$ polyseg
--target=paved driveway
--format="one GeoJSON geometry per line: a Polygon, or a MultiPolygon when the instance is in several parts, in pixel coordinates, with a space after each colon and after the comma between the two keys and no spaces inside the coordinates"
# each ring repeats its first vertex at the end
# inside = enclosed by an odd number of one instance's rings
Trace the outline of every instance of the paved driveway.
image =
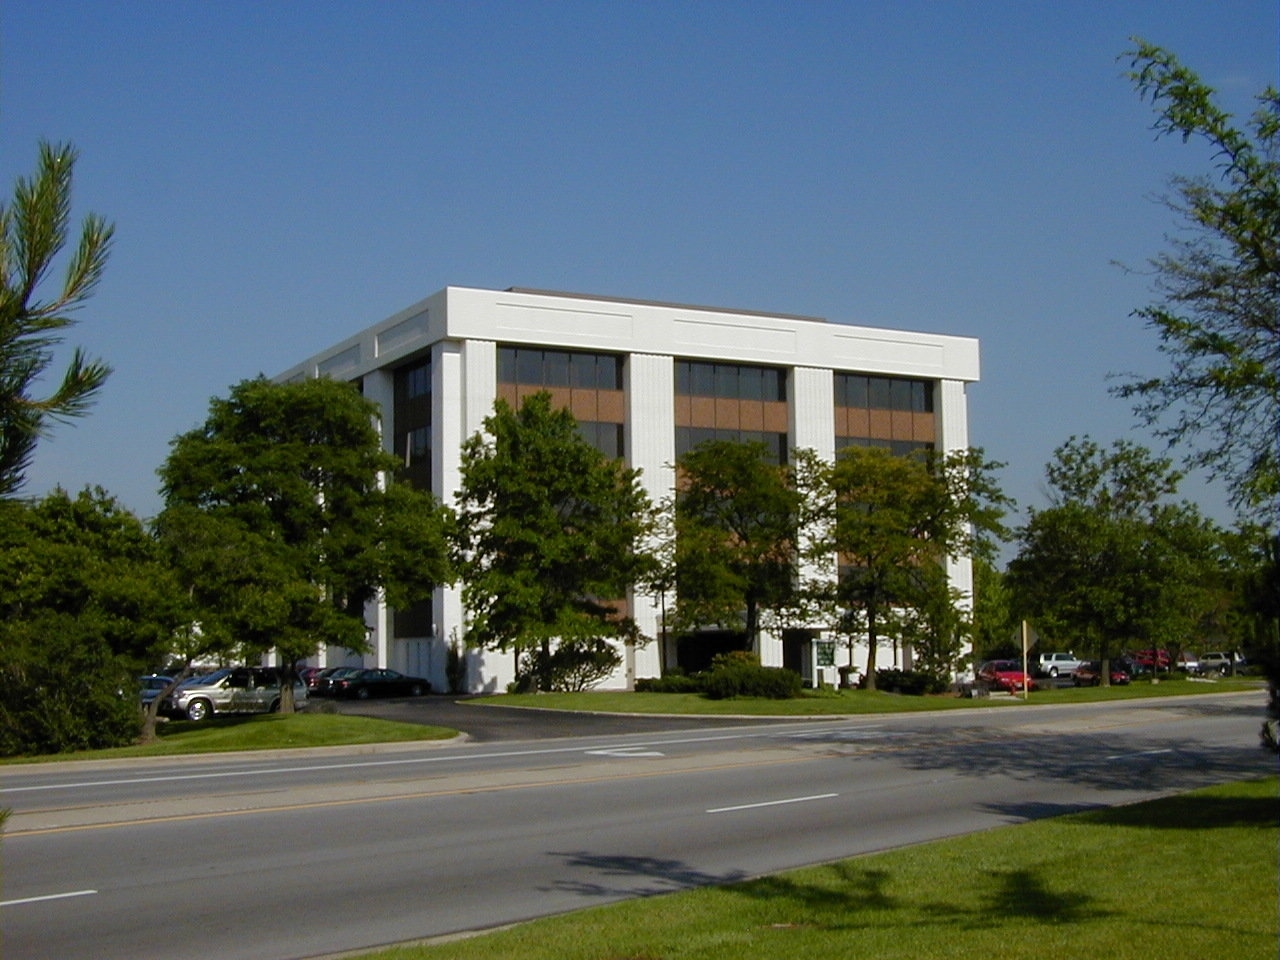
{"type": "Polygon", "coordinates": [[[340,713],[405,722],[443,726],[459,730],[478,742],[535,740],[573,736],[589,736],[737,726],[760,723],[760,719],[739,719],[682,716],[668,717],[603,715],[561,711],[512,708],[480,704],[475,701],[490,698],[464,698],[437,695],[428,697],[373,701],[336,701],[340,713]]]}

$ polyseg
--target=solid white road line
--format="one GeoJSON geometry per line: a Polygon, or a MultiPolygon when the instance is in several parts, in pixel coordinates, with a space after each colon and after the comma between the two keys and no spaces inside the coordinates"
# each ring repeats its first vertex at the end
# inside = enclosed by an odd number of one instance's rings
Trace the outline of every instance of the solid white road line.
{"type": "Polygon", "coordinates": [[[713,814],[760,808],[774,806],[834,798],[840,794],[834,793],[825,794],[756,803],[708,809],[706,813],[713,814]]]}
{"type": "Polygon", "coordinates": [[[4,901],[0,901],[0,907],[5,907],[40,902],[64,899],[98,894],[98,890],[82,890],[58,894],[26,898],[4,901]]]}
{"type": "Polygon", "coordinates": [[[1166,749],[1156,749],[1138,752],[1123,754],[1112,755],[1105,758],[1108,761],[1122,760],[1140,757],[1157,755],[1175,752],[1170,748],[1166,749]]]}

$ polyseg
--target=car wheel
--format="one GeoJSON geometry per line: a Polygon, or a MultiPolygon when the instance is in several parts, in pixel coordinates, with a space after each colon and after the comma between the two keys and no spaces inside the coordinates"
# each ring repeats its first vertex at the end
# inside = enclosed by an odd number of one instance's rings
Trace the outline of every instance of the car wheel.
{"type": "Polygon", "coordinates": [[[362,700],[367,700],[370,695],[368,688],[363,686],[358,688],[355,693],[355,698],[362,700]]]}
{"type": "Polygon", "coordinates": [[[192,721],[197,722],[205,720],[209,715],[211,711],[209,701],[198,699],[189,703],[186,710],[187,718],[192,721]]]}
{"type": "Polygon", "coordinates": [[[269,708],[269,712],[274,714],[279,712],[281,704],[280,700],[278,699],[273,700],[269,708]]]}
{"type": "Polygon", "coordinates": [[[1058,670],[1056,666],[1050,667],[1049,672],[1049,676],[1052,678],[1056,678],[1058,675],[1058,670]]]}
{"type": "Polygon", "coordinates": [[[410,695],[415,697],[420,696],[424,693],[424,691],[421,684],[414,683],[410,689],[410,695]]]}

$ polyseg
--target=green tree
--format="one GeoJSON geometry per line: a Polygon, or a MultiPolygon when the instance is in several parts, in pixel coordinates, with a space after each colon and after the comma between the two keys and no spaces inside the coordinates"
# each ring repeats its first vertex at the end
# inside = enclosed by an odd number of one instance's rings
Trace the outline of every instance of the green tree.
{"type": "Polygon", "coordinates": [[[1019,553],[1009,565],[1008,579],[1018,609],[1048,635],[1075,638],[1106,662],[1128,642],[1144,648],[1179,647],[1195,630],[1214,603],[1212,583],[1221,563],[1222,534],[1191,503],[1171,502],[1181,478],[1168,459],[1155,457],[1142,446],[1119,440],[1108,451],[1087,438],[1072,438],[1057,450],[1047,470],[1051,507],[1032,511],[1019,533],[1019,553]]]}
{"type": "Polygon", "coordinates": [[[76,348],[57,385],[43,398],[33,393],[53,360],[54,349],[62,342],[61,332],[75,323],[71,314],[91,296],[103,273],[114,228],[92,213],[84,219],[77,247],[68,262],[61,290],[48,299],[39,299],[43,283],[68,239],[73,169],[78,155],[70,145],[41,143],[36,174],[32,179],[18,178],[11,204],[0,204],[0,497],[13,495],[22,485],[39,437],[47,433],[52,423],[83,416],[110,372],[105,364],[88,358],[76,348]]]}
{"type": "Polygon", "coordinates": [[[1186,233],[1170,242],[1170,248],[1151,261],[1159,301],[1135,312],[1157,334],[1170,366],[1167,373],[1149,377],[1131,376],[1113,391],[1136,401],[1136,413],[1163,438],[1189,449],[1188,462],[1226,480],[1235,506],[1248,517],[1280,497],[1280,94],[1271,86],[1257,96],[1258,108],[1244,130],[1215,101],[1215,92],[1166,50],[1139,40],[1127,56],[1134,87],[1157,110],[1156,133],[1203,141],[1214,151],[1216,171],[1213,176],[1177,177],[1172,180],[1173,196],[1165,201],[1181,221],[1186,233]]]}
{"type": "Polygon", "coordinates": [[[60,489],[35,502],[0,501],[0,754],[59,752],[127,744],[138,735],[140,717],[136,677],[162,660],[183,617],[175,585],[154,541],[142,523],[103,490],[87,490],[73,498],[60,489]]]}
{"type": "Polygon", "coordinates": [[[965,628],[956,619],[941,616],[942,605],[954,605],[945,570],[946,559],[967,556],[990,557],[995,543],[1006,535],[1002,519],[1010,503],[992,478],[999,465],[986,460],[980,449],[902,457],[880,448],[848,447],[830,465],[813,459],[807,469],[817,470],[817,478],[805,484],[819,493],[810,524],[818,532],[806,549],[815,568],[832,555],[839,557],[839,570],[813,579],[809,587],[838,610],[840,629],[849,638],[851,659],[853,638],[863,636],[868,646],[866,686],[875,690],[877,653],[885,629],[906,616],[939,629],[948,635],[936,638],[939,651],[955,647],[948,637],[965,628]]]}
{"type": "MultiPolygon", "coordinates": [[[[400,461],[384,450],[375,422],[379,411],[349,384],[322,378],[280,385],[259,377],[234,386],[226,399],[214,398],[205,424],[176,438],[160,474],[167,507],[160,527],[167,542],[189,537],[200,546],[189,557],[175,561],[196,607],[198,621],[219,636],[233,638],[246,656],[274,651],[287,670],[325,645],[366,649],[365,604],[382,594],[392,606],[405,606],[430,596],[435,584],[452,582],[445,537],[449,517],[430,495],[392,480],[400,461]],[[208,514],[208,525],[200,530],[180,509],[208,514]],[[209,560],[213,574],[198,587],[201,560],[209,560]],[[226,533],[225,551],[217,553],[217,531],[226,533]]],[[[292,690],[286,684],[281,711],[293,710],[292,690]]]]}
{"type": "Polygon", "coordinates": [[[1011,649],[1017,634],[1018,622],[1012,611],[1010,593],[1005,581],[1005,575],[988,560],[976,557],[973,562],[973,597],[974,649],[978,660],[991,659],[1004,655],[1002,651],[1011,649]]]}
{"type": "Polygon", "coordinates": [[[673,623],[676,629],[686,631],[710,624],[744,624],[746,649],[757,653],[761,612],[781,608],[792,601],[801,500],[787,467],[770,462],[765,444],[710,440],[689,451],[677,460],[677,487],[674,498],[675,580],[678,599],[673,623]]]}
{"type": "Polygon", "coordinates": [[[651,505],[639,482],[639,472],[605,456],[581,437],[571,412],[554,408],[546,392],[527,398],[517,411],[500,398],[481,431],[463,443],[461,488],[456,499],[455,553],[468,619],[467,644],[483,649],[515,651],[519,679],[550,690],[556,665],[553,648],[576,649],[584,661],[600,655],[602,638],[635,638],[631,624],[617,614],[614,603],[634,584],[643,580],[652,561],[641,547],[651,523],[651,505]]]}

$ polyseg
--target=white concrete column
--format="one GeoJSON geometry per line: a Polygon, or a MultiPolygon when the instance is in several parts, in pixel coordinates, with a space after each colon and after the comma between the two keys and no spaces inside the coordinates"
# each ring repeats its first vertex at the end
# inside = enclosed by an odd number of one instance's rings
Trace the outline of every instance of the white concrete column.
{"type": "MultiPolygon", "coordinates": [[[[391,613],[380,592],[378,597],[366,604],[365,621],[371,648],[365,655],[364,663],[384,669],[391,664],[394,644],[391,613]]],[[[390,452],[394,449],[394,372],[386,369],[375,369],[362,377],[362,395],[379,406],[380,417],[376,424],[385,451],[390,452]]]]}
{"type": "Polygon", "coordinates": [[[833,372],[829,368],[795,367],[791,372],[790,441],[792,448],[812,449],[824,460],[834,459],[835,420],[833,372]]]}
{"type": "MultiPolygon", "coordinates": [[[[625,442],[630,466],[641,470],[640,483],[655,506],[673,493],[675,478],[674,365],[670,355],[632,354],[628,359],[625,378],[626,404],[625,442]]],[[[627,653],[621,676],[615,679],[611,686],[633,686],[635,678],[658,677],[661,672],[661,605],[659,599],[649,594],[634,591],[631,600],[633,616],[642,635],[651,639],[646,645],[627,653]]]]}
{"type": "MultiPolygon", "coordinates": [[[[442,503],[454,505],[461,482],[462,445],[470,437],[483,429],[484,420],[492,414],[497,392],[497,352],[495,342],[486,340],[441,341],[433,346],[433,489],[442,503]]],[[[439,655],[432,662],[439,665],[432,682],[439,689],[447,689],[447,679],[444,674],[448,646],[456,639],[461,644],[467,630],[461,587],[440,587],[434,596],[433,611],[439,655]]],[[[509,654],[473,650],[466,653],[468,667],[467,690],[474,692],[503,692],[515,673],[513,659],[509,654]]]]}
{"type": "MultiPolygon", "coordinates": [[[[938,440],[940,449],[946,452],[963,450],[969,446],[967,407],[967,386],[964,382],[952,380],[942,380],[939,385],[937,402],[935,408],[940,419],[938,440]]],[[[951,586],[963,595],[957,605],[967,613],[972,611],[973,593],[972,561],[967,557],[955,559],[949,558],[946,564],[947,575],[951,586]]]]}

